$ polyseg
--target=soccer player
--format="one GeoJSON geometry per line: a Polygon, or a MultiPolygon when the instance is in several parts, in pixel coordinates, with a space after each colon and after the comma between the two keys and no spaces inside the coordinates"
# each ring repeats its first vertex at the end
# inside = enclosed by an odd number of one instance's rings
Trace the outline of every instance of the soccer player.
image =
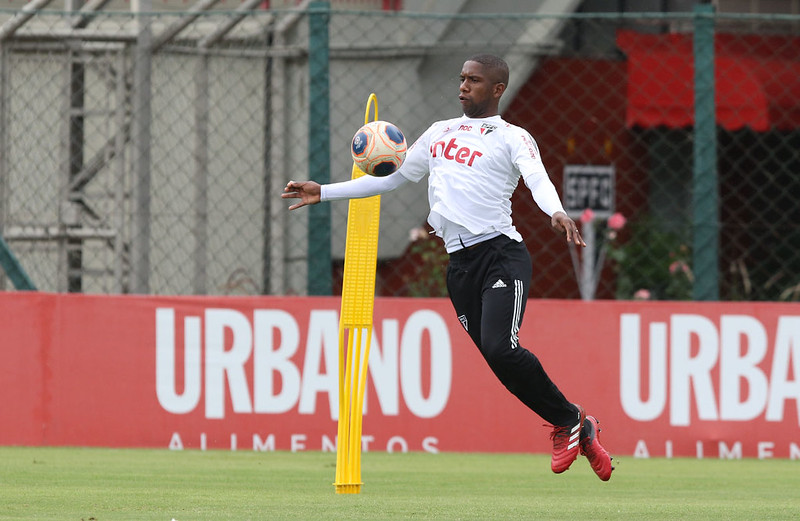
{"type": "Polygon", "coordinates": [[[585,246],[576,224],[566,213],[542,162],[537,145],[527,131],[504,121],[498,113],[499,101],[508,84],[509,70],[505,61],[494,55],[480,54],[471,57],[464,63],[460,77],[459,100],[463,109],[463,117],[433,123],[410,148],[403,164],[395,173],[385,177],[363,176],[353,180],[321,186],[313,181],[287,183],[281,197],[300,200],[290,206],[290,210],[324,201],[366,197],[389,192],[410,181],[418,182],[428,174],[429,223],[437,235],[442,238],[450,258],[447,273],[448,292],[458,318],[494,373],[504,386],[528,407],[552,425],[553,446],[551,468],[556,474],[566,471],[581,452],[586,456],[596,474],[604,481],[609,479],[613,469],[610,457],[599,441],[597,419],[584,413],[583,408],[568,401],[545,371],[537,357],[519,344],[518,335],[524,312],[532,274],[531,258],[511,218],[511,197],[521,176],[541,210],[551,217],[551,227],[565,235],[567,242],[585,246]]]}

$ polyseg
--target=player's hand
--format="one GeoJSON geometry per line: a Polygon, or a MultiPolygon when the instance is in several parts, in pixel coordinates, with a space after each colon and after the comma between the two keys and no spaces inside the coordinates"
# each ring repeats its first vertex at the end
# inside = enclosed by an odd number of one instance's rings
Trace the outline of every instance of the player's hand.
{"type": "Polygon", "coordinates": [[[586,247],[586,245],[575,222],[565,213],[560,211],[553,214],[551,218],[551,226],[558,231],[565,234],[567,242],[571,242],[578,246],[586,247]]]}
{"type": "Polygon", "coordinates": [[[293,210],[307,205],[311,205],[319,203],[321,190],[319,184],[313,181],[297,182],[293,181],[289,181],[280,197],[284,199],[289,199],[293,198],[300,199],[300,201],[290,206],[288,210],[293,210]]]}

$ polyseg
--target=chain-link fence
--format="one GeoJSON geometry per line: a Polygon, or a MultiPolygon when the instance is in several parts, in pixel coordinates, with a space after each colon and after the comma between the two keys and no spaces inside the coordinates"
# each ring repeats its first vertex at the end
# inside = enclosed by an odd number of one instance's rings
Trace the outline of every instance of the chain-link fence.
{"type": "MultiPolygon", "coordinates": [[[[584,252],[570,251],[521,183],[513,201],[513,217],[533,256],[532,297],[800,300],[800,16],[717,15],[699,11],[681,14],[426,14],[376,10],[344,11],[319,2],[297,9],[255,10],[252,2],[239,10],[154,13],[0,12],[0,232],[39,290],[110,293],[201,294],[302,294],[340,291],[347,202],[335,202],[289,213],[279,195],[288,179],[345,180],[350,174],[349,141],[362,122],[369,93],[377,94],[380,118],[395,122],[412,142],[435,120],[459,116],[458,77],[465,58],[480,51],[498,54],[509,62],[512,76],[501,107],[506,121],[528,128],[565,203],[592,241],[584,252]]],[[[377,289],[380,295],[443,296],[446,256],[439,242],[426,233],[427,198],[424,180],[383,196],[377,289]]]]}

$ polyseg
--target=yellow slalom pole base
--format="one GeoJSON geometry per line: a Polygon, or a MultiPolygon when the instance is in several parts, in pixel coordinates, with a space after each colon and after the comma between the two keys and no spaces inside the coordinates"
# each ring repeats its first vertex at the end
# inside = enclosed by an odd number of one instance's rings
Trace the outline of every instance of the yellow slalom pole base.
{"type": "Polygon", "coordinates": [[[353,484],[347,483],[349,484],[343,484],[335,483],[336,493],[339,494],[359,494],[361,490],[363,483],[353,484]]]}
{"type": "MultiPolygon", "coordinates": [[[[358,494],[361,490],[361,454],[362,416],[367,377],[369,352],[372,334],[375,282],[380,213],[380,195],[367,198],[351,200],[349,204],[339,331],[339,408],[336,475],[334,485],[337,494],[358,494]]],[[[372,93],[367,103],[364,124],[368,123],[370,107],[374,108],[374,120],[378,119],[377,97],[372,93]]],[[[354,163],[351,177],[356,178],[365,175],[354,163]]]]}

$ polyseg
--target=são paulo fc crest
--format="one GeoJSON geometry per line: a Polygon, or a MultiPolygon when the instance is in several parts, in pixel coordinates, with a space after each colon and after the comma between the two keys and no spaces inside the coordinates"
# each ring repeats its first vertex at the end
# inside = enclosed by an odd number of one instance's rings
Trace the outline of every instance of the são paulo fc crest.
{"type": "Polygon", "coordinates": [[[462,314],[463,315],[458,316],[458,318],[465,330],[468,331],[468,323],[466,315],[462,314]]]}
{"type": "Polygon", "coordinates": [[[496,130],[497,126],[486,123],[482,123],[480,130],[481,135],[487,135],[496,130]]]}

